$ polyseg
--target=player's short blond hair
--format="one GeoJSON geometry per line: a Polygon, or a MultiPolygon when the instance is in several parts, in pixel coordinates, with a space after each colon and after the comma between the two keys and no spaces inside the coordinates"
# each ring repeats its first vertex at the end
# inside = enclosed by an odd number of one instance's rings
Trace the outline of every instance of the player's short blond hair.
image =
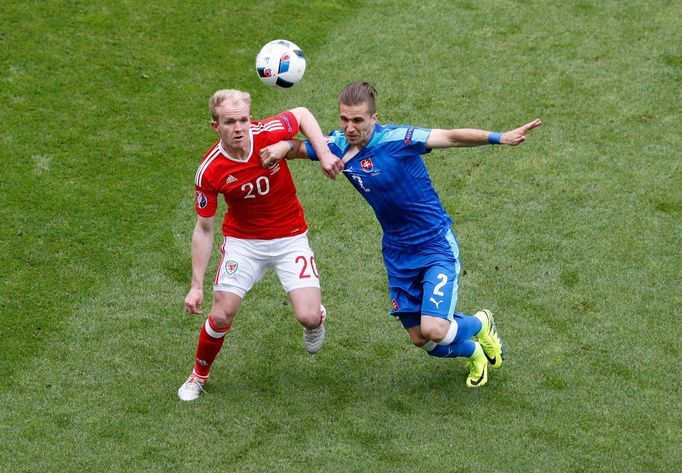
{"type": "Polygon", "coordinates": [[[209,106],[214,120],[218,121],[218,117],[215,110],[224,102],[231,102],[236,103],[243,102],[251,106],[251,97],[249,93],[233,89],[223,89],[215,92],[209,101],[209,106]]]}

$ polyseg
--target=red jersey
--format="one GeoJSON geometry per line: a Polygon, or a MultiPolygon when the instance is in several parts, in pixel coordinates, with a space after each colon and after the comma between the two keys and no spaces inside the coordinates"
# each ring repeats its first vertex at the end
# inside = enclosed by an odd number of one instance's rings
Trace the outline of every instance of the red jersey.
{"type": "Polygon", "coordinates": [[[208,218],[214,216],[217,208],[218,194],[222,194],[228,207],[222,226],[223,235],[247,239],[273,239],[298,235],[306,231],[307,227],[302,207],[296,195],[296,189],[286,161],[282,160],[274,167],[270,169],[263,168],[260,162],[259,152],[263,147],[291,138],[298,133],[298,122],[291,112],[285,112],[275,117],[268,118],[260,122],[252,122],[249,129],[251,148],[246,161],[233,159],[223,148],[220,140],[206,153],[196,174],[195,183],[196,190],[195,209],[200,216],[208,218]]]}

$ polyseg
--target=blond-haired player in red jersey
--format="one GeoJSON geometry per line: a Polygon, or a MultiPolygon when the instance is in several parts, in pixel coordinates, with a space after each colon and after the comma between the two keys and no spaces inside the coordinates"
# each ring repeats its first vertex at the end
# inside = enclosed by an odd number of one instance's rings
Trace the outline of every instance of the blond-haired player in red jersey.
{"type": "Polygon", "coordinates": [[[179,399],[190,401],[199,397],[209,376],[210,368],[222,346],[225,335],[231,326],[244,296],[264,275],[270,267],[274,268],[284,289],[288,293],[296,318],[304,328],[304,346],[309,353],[320,351],[325,335],[324,322],[327,310],[322,306],[319,279],[313,252],[308,243],[306,222],[286,160],[265,168],[260,159],[267,159],[268,151],[260,152],[268,145],[292,138],[300,131],[306,136],[321,157],[322,172],[333,178],[339,171],[340,161],[331,154],[316,119],[305,107],[298,107],[259,122],[251,120],[251,99],[248,93],[236,90],[219,90],[210,98],[209,105],[213,118],[210,124],[221,137],[205,155],[196,173],[195,209],[198,215],[192,238],[192,276],[191,287],[185,299],[185,309],[188,313],[201,314],[204,276],[212,250],[218,195],[223,195],[228,207],[222,225],[224,240],[221,250],[222,256],[214,282],[213,307],[200,331],[194,367],[188,379],[178,390],[179,399]]]}

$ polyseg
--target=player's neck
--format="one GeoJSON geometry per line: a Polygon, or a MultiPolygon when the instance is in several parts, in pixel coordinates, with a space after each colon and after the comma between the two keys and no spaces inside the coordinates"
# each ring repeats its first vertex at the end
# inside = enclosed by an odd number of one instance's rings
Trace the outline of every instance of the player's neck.
{"type": "Polygon", "coordinates": [[[250,150],[250,143],[245,143],[245,145],[241,147],[234,147],[228,146],[223,142],[220,143],[224,151],[232,158],[236,160],[240,160],[244,161],[248,159],[250,150]]]}
{"type": "Polygon", "coordinates": [[[344,163],[353,158],[354,156],[358,154],[359,150],[357,146],[355,145],[351,145],[347,150],[342,159],[344,163]]]}
{"type": "Polygon", "coordinates": [[[361,142],[359,143],[350,147],[352,150],[353,148],[355,149],[355,153],[359,153],[360,152],[367,146],[368,142],[361,142]]]}

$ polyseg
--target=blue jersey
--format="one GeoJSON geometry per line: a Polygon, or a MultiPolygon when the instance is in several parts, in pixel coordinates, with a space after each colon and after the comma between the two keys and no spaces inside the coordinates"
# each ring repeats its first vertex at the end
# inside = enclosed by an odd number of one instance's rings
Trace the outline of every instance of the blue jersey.
{"type": "MultiPolygon", "coordinates": [[[[442,238],[449,229],[452,221],[442,205],[429,177],[422,155],[431,152],[425,145],[431,129],[391,125],[381,126],[377,123],[369,143],[345,164],[344,174],[373,209],[384,233],[383,240],[384,247],[409,249],[422,246],[442,238]]],[[[338,130],[329,134],[328,143],[331,152],[340,158],[346,154],[349,145],[342,131],[338,130]]],[[[313,159],[317,158],[311,145],[306,143],[307,154],[313,159]]]]}

